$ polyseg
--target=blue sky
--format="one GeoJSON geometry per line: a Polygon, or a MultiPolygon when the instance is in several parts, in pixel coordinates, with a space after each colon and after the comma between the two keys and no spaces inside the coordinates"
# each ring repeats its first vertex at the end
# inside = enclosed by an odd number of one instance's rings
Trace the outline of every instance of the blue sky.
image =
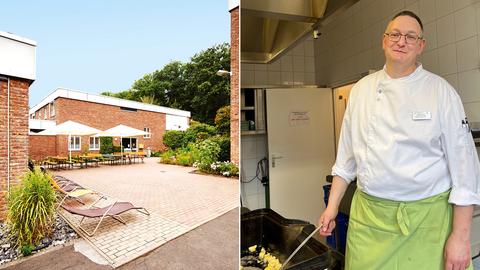
{"type": "Polygon", "coordinates": [[[174,60],[186,62],[195,54],[216,44],[230,41],[230,17],[227,0],[177,1],[157,0],[125,0],[55,1],[51,0],[39,1],[3,1],[1,8],[0,30],[37,41],[37,78],[30,88],[30,106],[35,105],[58,87],[64,87],[94,93],[106,91],[116,92],[130,88],[134,81],[174,60]]]}

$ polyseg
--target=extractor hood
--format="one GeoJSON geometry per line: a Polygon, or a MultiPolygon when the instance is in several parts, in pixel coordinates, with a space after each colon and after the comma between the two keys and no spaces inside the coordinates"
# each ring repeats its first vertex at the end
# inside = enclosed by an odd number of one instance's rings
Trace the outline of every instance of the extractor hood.
{"type": "Polygon", "coordinates": [[[241,0],[241,62],[246,63],[268,63],[280,55],[307,34],[312,33],[313,29],[320,27],[322,22],[328,17],[346,9],[359,0],[342,0],[330,1],[327,6],[327,0],[241,0]]]}

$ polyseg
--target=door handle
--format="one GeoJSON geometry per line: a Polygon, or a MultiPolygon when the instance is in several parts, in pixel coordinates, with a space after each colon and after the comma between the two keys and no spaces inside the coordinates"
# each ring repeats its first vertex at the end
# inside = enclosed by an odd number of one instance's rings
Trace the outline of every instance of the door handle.
{"type": "Polygon", "coordinates": [[[278,156],[272,155],[272,168],[275,168],[276,166],[276,161],[277,159],[281,159],[284,157],[282,156],[278,156]]]}

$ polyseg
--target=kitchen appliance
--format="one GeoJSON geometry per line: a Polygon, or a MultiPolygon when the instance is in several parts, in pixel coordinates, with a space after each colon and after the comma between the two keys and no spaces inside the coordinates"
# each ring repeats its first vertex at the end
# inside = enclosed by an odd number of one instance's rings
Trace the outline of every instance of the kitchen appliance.
{"type": "MultiPolygon", "coordinates": [[[[241,246],[242,256],[246,255],[248,248],[255,245],[263,247],[281,261],[279,262],[284,262],[291,253],[315,230],[315,226],[305,221],[291,219],[287,219],[270,209],[259,209],[241,214],[241,246]]],[[[320,269],[338,270],[343,269],[344,261],[343,255],[316,240],[312,237],[291,260],[289,264],[285,265],[285,269],[297,270],[320,269]]]]}

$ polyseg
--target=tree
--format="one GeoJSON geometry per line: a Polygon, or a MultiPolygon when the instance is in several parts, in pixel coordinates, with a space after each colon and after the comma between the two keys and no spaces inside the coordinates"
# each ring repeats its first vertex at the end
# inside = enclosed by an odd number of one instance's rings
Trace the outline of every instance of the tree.
{"type": "Polygon", "coordinates": [[[230,89],[228,80],[223,77],[217,76],[216,72],[221,69],[226,70],[230,70],[230,47],[228,43],[219,44],[214,46],[194,55],[188,63],[184,63],[177,61],[173,61],[166,65],[161,69],[145,75],[141,78],[135,81],[130,89],[118,93],[104,92],[101,94],[115,97],[137,101],[141,101],[143,97],[153,97],[153,104],[185,110],[191,111],[193,119],[210,124],[214,124],[215,113],[221,107],[229,104],[230,89]]]}
{"type": "Polygon", "coordinates": [[[224,106],[217,110],[217,112],[215,118],[215,125],[218,132],[222,134],[227,135],[229,138],[230,130],[230,106],[224,106]]]}

